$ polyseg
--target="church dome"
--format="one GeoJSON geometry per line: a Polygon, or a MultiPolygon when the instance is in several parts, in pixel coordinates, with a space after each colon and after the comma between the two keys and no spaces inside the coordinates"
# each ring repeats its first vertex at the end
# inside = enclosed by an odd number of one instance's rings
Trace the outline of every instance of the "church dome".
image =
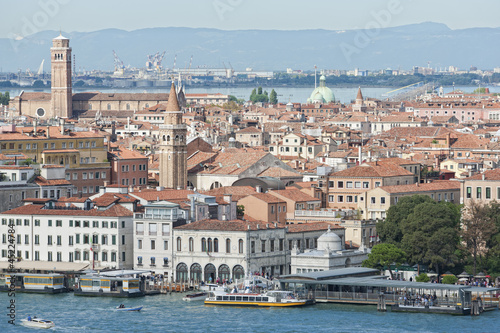
{"type": "Polygon", "coordinates": [[[318,250],[327,251],[338,251],[342,250],[342,241],[340,237],[335,233],[331,231],[329,226],[328,231],[319,237],[317,241],[317,248],[318,250]]]}
{"type": "Polygon", "coordinates": [[[335,97],[331,89],[327,87],[326,86],[326,78],[323,74],[319,80],[319,86],[316,88],[314,90],[311,94],[309,99],[307,100],[309,103],[313,103],[317,102],[322,103],[328,103],[333,102],[335,101],[335,97]]]}

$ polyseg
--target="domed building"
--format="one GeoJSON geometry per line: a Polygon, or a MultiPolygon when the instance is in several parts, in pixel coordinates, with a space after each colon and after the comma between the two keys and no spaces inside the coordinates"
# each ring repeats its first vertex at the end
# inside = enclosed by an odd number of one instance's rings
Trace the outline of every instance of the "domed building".
{"type": "Polygon", "coordinates": [[[322,235],[317,240],[317,249],[307,250],[303,252],[296,248],[293,249],[291,255],[291,274],[302,273],[316,271],[323,271],[348,267],[360,267],[363,261],[368,258],[369,250],[362,247],[358,250],[345,250],[342,239],[334,232],[329,227],[328,231],[322,235]]]}
{"type": "Polygon", "coordinates": [[[307,101],[309,103],[326,103],[335,102],[335,97],[331,89],[327,87],[326,86],[326,78],[323,74],[319,80],[319,86],[314,89],[307,101]]]}

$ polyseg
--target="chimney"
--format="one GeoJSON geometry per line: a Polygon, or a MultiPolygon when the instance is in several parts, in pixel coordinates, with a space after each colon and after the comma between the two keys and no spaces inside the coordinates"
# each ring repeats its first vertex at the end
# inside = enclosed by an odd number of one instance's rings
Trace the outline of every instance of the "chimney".
{"type": "Polygon", "coordinates": [[[484,182],[485,178],[485,173],[483,173],[482,175],[482,179],[484,182]]]}
{"type": "Polygon", "coordinates": [[[34,134],[32,135],[36,136],[37,134],[37,123],[38,123],[37,119],[34,119],[33,122],[34,130],[34,134]]]}
{"type": "Polygon", "coordinates": [[[51,126],[47,125],[46,136],[49,140],[50,138],[50,127],[51,126]]]}
{"type": "Polygon", "coordinates": [[[64,135],[64,130],[65,120],[62,118],[60,118],[60,127],[61,135],[64,135]]]}

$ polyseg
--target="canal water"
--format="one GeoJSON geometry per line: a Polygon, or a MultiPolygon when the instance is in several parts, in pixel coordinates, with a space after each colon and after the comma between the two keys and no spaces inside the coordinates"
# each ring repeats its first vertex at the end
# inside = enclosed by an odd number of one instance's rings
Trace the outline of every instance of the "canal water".
{"type": "MultiPolygon", "coordinates": [[[[61,332],[302,332],[402,332],[500,332],[500,311],[496,310],[482,314],[478,317],[429,314],[378,312],[375,306],[368,306],[325,304],[320,303],[312,306],[297,308],[256,308],[205,306],[202,301],[182,302],[182,294],[158,295],[134,299],[87,297],[76,297],[72,293],[55,295],[26,294],[16,293],[16,323],[20,326],[20,319],[35,315],[55,322],[56,326],[52,331],[61,332]],[[118,312],[113,309],[121,303],[130,306],[144,305],[142,312],[118,312]]],[[[8,324],[6,315],[9,302],[8,293],[0,293],[1,314],[0,318],[0,332],[33,332],[33,329],[8,324]]]]}

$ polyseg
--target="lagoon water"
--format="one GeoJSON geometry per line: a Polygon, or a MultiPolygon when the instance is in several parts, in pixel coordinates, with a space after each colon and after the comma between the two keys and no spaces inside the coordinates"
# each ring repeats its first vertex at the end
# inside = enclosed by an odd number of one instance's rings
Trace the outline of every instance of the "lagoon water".
{"type": "MultiPolygon", "coordinates": [[[[314,87],[265,87],[262,89],[269,92],[274,88],[277,93],[279,102],[287,103],[288,101],[305,103],[314,89],[314,87]]],[[[251,87],[209,87],[205,88],[201,87],[186,87],[186,93],[219,93],[233,95],[240,99],[248,99],[253,88],[251,87]]],[[[73,88],[73,93],[91,91],[98,91],[106,93],[140,93],[144,92],[155,93],[168,93],[169,88],[131,88],[123,89],[107,88],[103,89],[93,88],[87,88],[81,89],[73,88]]],[[[358,87],[331,87],[337,101],[348,104],[356,98],[358,87]]],[[[379,87],[362,87],[363,96],[380,99],[386,99],[386,93],[397,88],[379,87]]],[[[0,92],[9,91],[11,97],[19,95],[21,91],[34,91],[32,88],[6,88],[4,89],[0,88],[0,92]]],[[[458,86],[454,89],[459,89],[467,93],[471,93],[478,86],[461,87],[458,86]]],[[[490,86],[490,92],[500,92],[500,86],[490,86]]],[[[444,93],[452,91],[454,87],[444,87],[444,93]]],[[[36,91],[50,92],[49,88],[36,91]]]]}
{"type": "Polygon", "coordinates": [[[182,294],[158,295],[134,299],[87,297],[76,297],[72,293],[55,295],[26,294],[16,293],[16,322],[19,326],[13,326],[7,323],[6,309],[9,299],[6,293],[0,293],[1,309],[0,332],[33,332],[33,329],[20,326],[20,320],[28,315],[33,315],[54,321],[57,326],[50,331],[63,332],[312,332],[457,332],[500,332],[500,310],[484,313],[477,317],[428,314],[377,312],[376,306],[368,306],[325,304],[320,303],[311,306],[299,308],[258,308],[205,306],[202,301],[190,302],[182,302],[182,294]],[[120,303],[130,306],[143,305],[143,310],[137,313],[118,312],[113,309],[120,303]]]}

